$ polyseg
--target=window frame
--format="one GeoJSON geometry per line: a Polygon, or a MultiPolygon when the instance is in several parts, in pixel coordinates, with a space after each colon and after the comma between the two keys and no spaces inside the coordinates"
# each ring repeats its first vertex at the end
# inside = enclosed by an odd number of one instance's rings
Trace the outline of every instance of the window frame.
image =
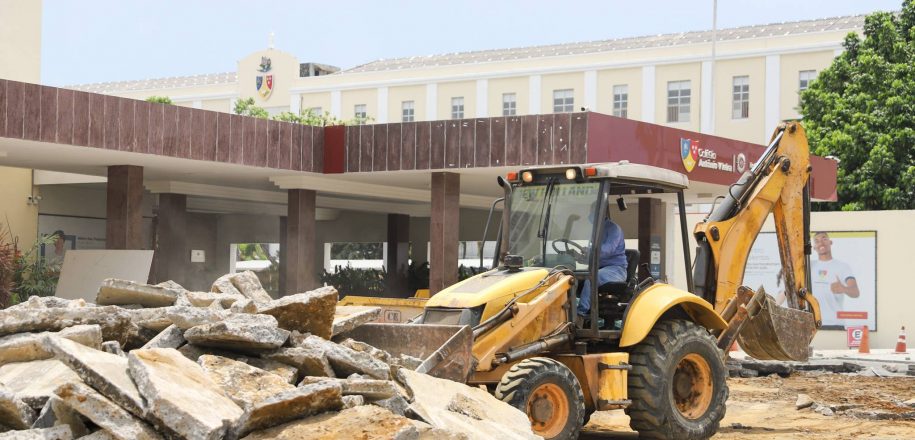
{"type": "Polygon", "coordinates": [[[691,120],[691,107],[692,101],[691,84],[691,80],[676,80],[667,82],[667,123],[689,123],[691,120]]]}
{"type": "Polygon", "coordinates": [[[502,116],[517,116],[517,93],[502,93],[502,116]],[[510,100],[506,99],[510,97],[510,100]]]}
{"type": "Polygon", "coordinates": [[[628,84],[618,84],[612,86],[612,115],[617,117],[628,118],[628,105],[629,101],[628,96],[628,84]]]}
{"type": "Polygon", "coordinates": [[[465,105],[464,96],[458,97],[451,97],[451,119],[464,119],[465,111],[465,105]]]}
{"type": "Polygon", "coordinates": [[[732,108],[731,119],[735,120],[748,119],[749,117],[750,93],[749,94],[750,84],[749,75],[738,75],[733,77],[732,78],[732,108]]]}
{"type": "Polygon", "coordinates": [[[401,102],[401,122],[415,122],[415,100],[406,100],[401,102]]]}
{"type": "Polygon", "coordinates": [[[553,113],[570,113],[574,112],[574,88],[569,88],[565,89],[553,89],[553,113]]]}

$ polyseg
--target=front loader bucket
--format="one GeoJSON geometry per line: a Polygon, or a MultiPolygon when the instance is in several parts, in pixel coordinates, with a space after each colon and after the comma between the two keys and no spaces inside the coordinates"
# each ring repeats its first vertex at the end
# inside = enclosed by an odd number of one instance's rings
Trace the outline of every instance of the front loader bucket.
{"type": "Polygon", "coordinates": [[[348,338],[368,344],[396,356],[403,354],[422,359],[424,362],[415,370],[426,374],[463,383],[467,380],[474,365],[471,351],[473,342],[472,329],[468,326],[419,324],[367,323],[333,338],[338,342],[348,338]]]}
{"type": "Polygon", "coordinates": [[[813,314],[805,311],[779,306],[770,295],[764,295],[757,313],[753,316],[749,317],[741,329],[738,338],[739,345],[748,355],[759,360],[806,361],[809,355],[809,345],[816,331],[813,314]]]}

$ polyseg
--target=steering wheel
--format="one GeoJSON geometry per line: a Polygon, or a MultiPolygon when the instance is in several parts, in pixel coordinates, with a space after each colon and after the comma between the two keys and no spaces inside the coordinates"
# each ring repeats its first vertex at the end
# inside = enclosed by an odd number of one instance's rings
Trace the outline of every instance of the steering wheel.
{"type": "Polygon", "coordinates": [[[585,255],[584,247],[575,242],[568,239],[563,238],[559,238],[552,241],[551,245],[554,250],[559,254],[567,254],[573,256],[577,261],[585,255]],[[565,245],[565,249],[561,251],[557,245],[561,243],[565,245]]]}

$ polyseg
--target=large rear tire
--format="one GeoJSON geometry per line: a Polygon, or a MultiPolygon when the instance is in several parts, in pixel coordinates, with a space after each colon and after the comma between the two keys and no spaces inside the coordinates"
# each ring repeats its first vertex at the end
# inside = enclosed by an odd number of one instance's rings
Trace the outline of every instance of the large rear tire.
{"type": "Polygon", "coordinates": [[[583,391],[575,375],[563,364],[551,358],[537,357],[524,360],[516,364],[503,376],[494,393],[495,397],[508,403],[526,413],[531,421],[533,432],[549,440],[567,440],[576,439],[584,423],[585,412],[583,391]]]}
{"type": "Polygon", "coordinates": [[[631,370],[628,377],[628,393],[632,403],[626,410],[632,429],[638,431],[641,438],[696,440],[707,439],[716,433],[726,410],[725,404],[729,392],[726,382],[726,369],[715,340],[707,330],[692,322],[684,320],[667,320],[658,323],[644,340],[633,348],[630,353],[631,370]]]}

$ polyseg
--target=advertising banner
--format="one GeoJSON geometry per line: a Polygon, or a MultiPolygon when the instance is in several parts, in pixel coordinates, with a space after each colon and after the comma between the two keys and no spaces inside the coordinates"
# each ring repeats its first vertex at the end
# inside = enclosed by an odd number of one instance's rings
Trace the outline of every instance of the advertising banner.
{"type": "MultiPolygon", "coordinates": [[[[820,305],[823,323],[822,329],[844,330],[851,327],[867,325],[871,331],[876,331],[876,231],[818,231],[811,234],[812,253],[810,263],[812,290],[820,305]]],[[[775,232],[760,233],[748,258],[743,284],[755,290],[761,286],[781,303],[784,302],[784,286],[780,276],[781,265],[775,232]]]]}

